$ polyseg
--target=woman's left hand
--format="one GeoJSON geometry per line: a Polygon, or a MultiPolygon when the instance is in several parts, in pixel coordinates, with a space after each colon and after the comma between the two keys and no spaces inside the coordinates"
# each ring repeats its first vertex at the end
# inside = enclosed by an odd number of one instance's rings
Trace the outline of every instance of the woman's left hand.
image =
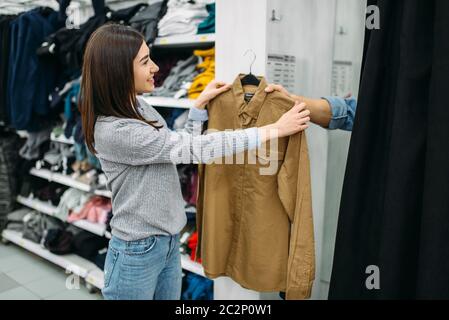
{"type": "Polygon", "coordinates": [[[206,105],[210,102],[209,101],[213,99],[220,94],[227,91],[231,88],[231,85],[226,83],[214,80],[213,79],[206,87],[200,95],[195,101],[194,106],[199,109],[205,109],[206,105]]]}

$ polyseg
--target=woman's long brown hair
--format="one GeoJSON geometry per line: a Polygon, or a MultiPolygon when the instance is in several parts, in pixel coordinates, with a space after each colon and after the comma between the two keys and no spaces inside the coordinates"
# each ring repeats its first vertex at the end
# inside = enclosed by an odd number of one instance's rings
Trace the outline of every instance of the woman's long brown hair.
{"type": "Polygon", "coordinates": [[[87,148],[96,155],[94,144],[94,128],[98,116],[112,116],[122,118],[128,118],[140,120],[158,129],[157,121],[147,121],[141,114],[137,108],[137,104],[134,80],[133,62],[144,40],[142,35],[129,27],[115,24],[109,24],[101,27],[92,34],[87,44],[84,55],[81,86],[81,96],[79,106],[82,119],[82,126],[87,148]]]}

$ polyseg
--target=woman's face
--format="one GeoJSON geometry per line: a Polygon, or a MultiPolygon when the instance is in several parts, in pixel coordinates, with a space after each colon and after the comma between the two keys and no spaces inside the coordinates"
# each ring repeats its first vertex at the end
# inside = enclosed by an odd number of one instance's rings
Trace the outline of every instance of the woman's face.
{"type": "Polygon", "coordinates": [[[154,74],[158,72],[159,68],[150,58],[149,52],[150,54],[149,48],[144,41],[137,55],[134,59],[134,77],[135,89],[137,94],[147,93],[154,90],[154,74]]]}

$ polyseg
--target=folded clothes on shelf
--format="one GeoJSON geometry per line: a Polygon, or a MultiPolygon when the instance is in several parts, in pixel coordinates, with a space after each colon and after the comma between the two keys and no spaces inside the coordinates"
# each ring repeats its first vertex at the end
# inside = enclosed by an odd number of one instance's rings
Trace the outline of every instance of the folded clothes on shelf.
{"type": "Polygon", "coordinates": [[[195,67],[199,73],[193,80],[193,82],[189,89],[188,94],[189,99],[196,99],[210,82],[215,79],[215,47],[207,50],[195,50],[194,55],[198,57],[201,62],[195,67]]]}
{"type": "Polygon", "coordinates": [[[206,10],[208,11],[209,15],[206,19],[199,24],[198,29],[198,34],[202,34],[215,33],[215,12],[216,8],[215,3],[211,3],[206,5],[206,10]]]}
{"type": "Polygon", "coordinates": [[[158,33],[158,24],[160,20],[165,14],[167,11],[167,0],[149,0],[149,6],[144,8],[136,13],[129,21],[131,26],[142,33],[148,45],[152,44],[156,38],[158,33]]]}
{"type": "Polygon", "coordinates": [[[31,213],[35,211],[34,210],[27,208],[21,208],[12,212],[7,215],[6,228],[6,229],[21,232],[23,232],[24,228],[24,218],[31,213]]]}
{"type": "Polygon", "coordinates": [[[79,190],[73,188],[69,188],[63,195],[55,212],[55,216],[64,221],[66,221],[71,211],[80,212],[86,202],[90,199],[91,195],[79,190]]]}
{"type": "Polygon", "coordinates": [[[195,77],[198,73],[196,69],[198,62],[198,57],[192,56],[184,60],[180,60],[171,70],[168,76],[161,87],[155,88],[151,94],[152,96],[169,97],[174,97],[184,84],[192,82],[195,77]]]}
{"type": "Polygon", "coordinates": [[[210,15],[206,9],[206,4],[211,2],[209,1],[195,1],[173,0],[169,0],[167,12],[162,19],[158,22],[159,36],[162,37],[181,35],[195,35],[198,29],[198,25],[206,19],[210,15]]]}
{"type": "Polygon", "coordinates": [[[45,128],[40,131],[36,132],[28,132],[28,136],[25,144],[21,147],[19,151],[19,155],[23,158],[29,160],[34,160],[38,159],[41,155],[41,146],[43,146],[45,142],[49,141],[52,129],[50,128],[45,128]]]}
{"type": "Polygon", "coordinates": [[[73,210],[69,215],[67,219],[68,222],[72,222],[84,219],[94,223],[106,224],[108,216],[108,214],[112,209],[111,199],[99,196],[93,196],[84,204],[83,208],[79,211],[73,210]]]}

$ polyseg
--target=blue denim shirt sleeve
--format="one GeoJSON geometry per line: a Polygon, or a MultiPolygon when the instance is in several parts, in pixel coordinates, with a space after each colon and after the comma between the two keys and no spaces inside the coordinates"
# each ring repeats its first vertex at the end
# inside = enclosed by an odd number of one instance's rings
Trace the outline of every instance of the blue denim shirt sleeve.
{"type": "Polygon", "coordinates": [[[352,97],[346,99],[339,97],[323,97],[323,99],[327,100],[331,106],[332,112],[332,118],[329,125],[329,130],[334,130],[339,129],[347,131],[352,131],[357,107],[357,100],[352,97]]]}

